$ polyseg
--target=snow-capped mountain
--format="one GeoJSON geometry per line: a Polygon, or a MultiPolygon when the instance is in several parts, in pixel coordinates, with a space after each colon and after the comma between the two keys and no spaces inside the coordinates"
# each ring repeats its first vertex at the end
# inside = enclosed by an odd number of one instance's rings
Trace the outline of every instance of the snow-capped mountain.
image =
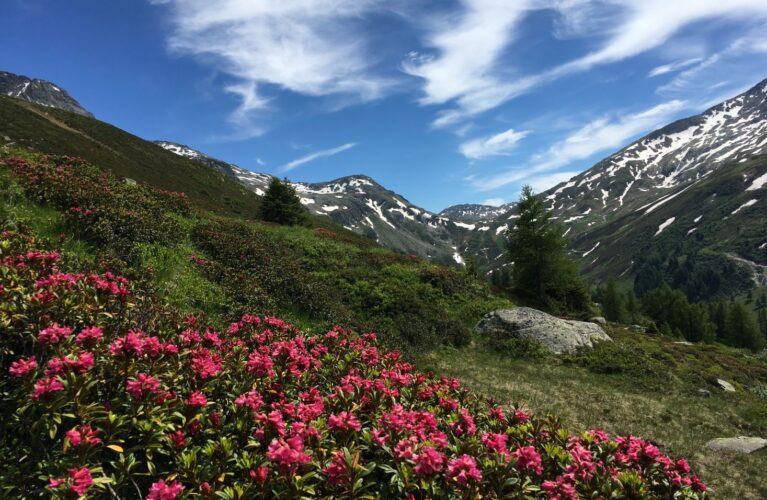
{"type": "Polygon", "coordinates": [[[12,97],[45,106],[57,108],[87,116],[94,116],[79,104],[80,103],[70,96],[67,91],[48,81],[37,79],[31,79],[25,76],[18,75],[8,72],[0,71],[0,94],[12,97]]]}
{"type": "Polygon", "coordinates": [[[457,221],[467,222],[490,221],[505,213],[511,208],[512,204],[506,204],[498,206],[475,204],[457,204],[442,210],[438,215],[457,221]]]}
{"type": "MultiPolygon", "coordinates": [[[[301,202],[311,213],[329,218],[351,231],[365,235],[390,248],[445,263],[460,264],[464,259],[456,250],[453,243],[457,236],[473,225],[452,221],[440,215],[431,213],[410,203],[401,196],[385,188],[369,177],[362,175],[355,175],[320,183],[292,183],[301,202]]],[[[264,194],[272,177],[268,174],[253,172],[211,157],[192,148],[168,141],[154,141],[160,146],[176,154],[202,163],[220,172],[234,177],[260,197],[264,194]]]]}
{"type": "MultiPolygon", "coordinates": [[[[679,120],[649,134],[599,162],[588,170],[541,194],[554,214],[566,227],[573,254],[589,274],[596,277],[629,276],[637,270],[631,264],[663,241],[674,237],[674,244],[683,245],[693,237],[699,241],[694,250],[715,248],[721,254],[744,256],[758,264],[767,264],[767,197],[766,180],[760,181],[767,167],[767,136],[767,79],[742,94],[713,107],[698,115],[679,120]],[[734,225],[741,226],[740,236],[728,230],[734,225]],[[753,218],[748,214],[762,214],[753,218]]],[[[479,263],[487,269],[499,267],[498,244],[479,246],[479,263]]],[[[492,222],[489,233],[501,235],[513,222],[516,208],[512,205],[492,222]]],[[[458,248],[478,247],[476,240],[486,237],[469,234],[458,248]]]]}

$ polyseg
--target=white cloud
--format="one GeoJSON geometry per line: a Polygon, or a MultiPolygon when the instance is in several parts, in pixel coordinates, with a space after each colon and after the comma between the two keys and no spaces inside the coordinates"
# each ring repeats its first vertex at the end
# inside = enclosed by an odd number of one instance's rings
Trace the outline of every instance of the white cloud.
{"type": "Polygon", "coordinates": [[[483,205],[495,206],[497,207],[505,204],[506,202],[503,198],[499,197],[494,197],[486,199],[480,203],[483,205]]]}
{"type": "Polygon", "coordinates": [[[347,143],[340,146],[311,153],[290,162],[281,167],[280,172],[286,172],[294,169],[299,166],[323,157],[333,156],[350,149],[357,145],[354,143],[347,143]]]}
{"type": "Polygon", "coordinates": [[[597,153],[609,150],[615,150],[625,145],[627,141],[643,133],[665,124],[675,118],[677,113],[687,106],[685,101],[673,100],[642,111],[628,114],[612,119],[605,117],[593,121],[581,127],[562,140],[554,144],[544,153],[534,156],[524,168],[513,168],[494,176],[481,178],[475,177],[469,180],[477,190],[491,190],[515,182],[533,179],[540,173],[566,166],[574,161],[586,159],[597,153]]]}
{"type": "Polygon", "coordinates": [[[202,61],[235,78],[238,82],[225,89],[240,96],[241,105],[232,116],[233,122],[242,123],[255,110],[263,109],[270,100],[264,96],[270,86],[309,96],[346,95],[365,102],[380,97],[394,83],[392,79],[376,75],[372,67],[375,58],[371,55],[361,23],[366,15],[391,7],[391,3],[380,0],[285,0],[281,1],[213,0],[167,0],[160,3],[170,13],[172,28],[168,43],[171,50],[179,54],[196,56],[202,61]]]}
{"type": "Polygon", "coordinates": [[[648,78],[651,78],[665,74],[677,71],[702,61],[704,58],[692,58],[688,59],[674,62],[658,66],[652,69],[648,74],[648,78]]]}
{"type": "Polygon", "coordinates": [[[259,157],[258,156],[255,160],[258,165],[261,166],[266,166],[267,164],[264,160],[259,157]]]}
{"type": "MultiPolygon", "coordinates": [[[[494,108],[536,87],[571,74],[586,71],[596,66],[621,61],[660,47],[691,24],[708,19],[745,19],[751,21],[767,19],[767,3],[763,0],[609,0],[524,0],[512,2],[497,0],[462,0],[463,11],[435,25],[425,43],[438,52],[438,56],[417,56],[404,65],[408,72],[424,79],[422,104],[438,104],[453,103],[452,107],[439,112],[433,123],[436,127],[455,125],[473,116],[494,108]],[[605,39],[599,48],[578,58],[536,74],[524,75],[509,66],[502,56],[511,49],[525,15],[534,10],[553,10],[557,15],[554,34],[561,37],[584,37],[605,39]]],[[[657,72],[669,72],[670,68],[658,67],[657,72]]]]}
{"type": "Polygon", "coordinates": [[[531,132],[527,130],[521,131],[516,131],[513,129],[510,129],[494,135],[470,140],[461,144],[459,150],[466,157],[472,159],[479,159],[494,156],[508,155],[515,147],[517,143],[531,132]]]}
{"type": "Polygon", "coordinates": [[[536,176],[526,179],[525,183],[530,185],[536,193],[545,192],[548,189],[553,187],[562,182],[564,182],[581,173],[577,171],[563,171],[544,175],[536,176]]]}

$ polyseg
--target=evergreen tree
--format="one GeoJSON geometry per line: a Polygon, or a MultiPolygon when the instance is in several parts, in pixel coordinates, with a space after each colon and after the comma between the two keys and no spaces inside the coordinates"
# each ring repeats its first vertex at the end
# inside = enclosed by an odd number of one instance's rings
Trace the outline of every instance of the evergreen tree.
{"type": "Polygon", "coordinates": [[[476,264],[476,260],[473,254],[465,257],[464,273],[470,276],[476,278],[479,273],[476,264]]]}
{"type": "Polygon", "coordinates": [[[493,269],[491,273],[491,284],[496,287],[500,287],[501,285],[501,274],[499,270],[497,269],[493,269]]]}
{"type": "Polygon", "coordinates": [[[273,177],[262,199],[260,210],[260,218],[263,220],[276,223],[283,225],[295,225],[304,221],[307,216],[294,189],[287,179],[281,180],[273,177]]]}
{"type": "Polygon", "coordinates": [[[625,306],[622,295],[618,291],[615,282],[610,280],[605,288],[602,300],[602,307],[605,318],[611,322],[626,323],[628,315],[625,306]]]}
{"type": "Polygon", "coordinates": [[[626,302],[626,310],[628,322],[632,324],[640,323],[640,316],[639,305],[636,297],[633,290],[627,290],[625,304],[626,302]]]}
{"type": "Polygon", "coordinates": [[[711,319],[715,327],[717,340],[722,341],[726,341],[727,334],[728,314],[728,309],[727,304],[723,301],[719,301],[712,306],[711,319]]]}
{"type": "Polygon", "coordinates": [[[567,244],[562,226],[552,221],[552,214],[545,209],[544,202],[539,198],[534,196],[531,186],[524,186],[518,206],[519,216],[514,226],[507,232],[508,238],[507,248],[509,260],[513,262],[512,275],[514,286],[518,294],[536,305],[552,310],[586,311],[590,306],[589,290],[579,274],[575,265],[567,256],[567,244]]]}
{"type": "Polygon", "coordinates": [[[764,338],[760,331],[749,310],[742,304],[736,301],[732,301],[730,308],[726,331],[726,340],[733,345],[737,347],[744,347],[756,351],[763,347],[764,343],[764,338]]]}

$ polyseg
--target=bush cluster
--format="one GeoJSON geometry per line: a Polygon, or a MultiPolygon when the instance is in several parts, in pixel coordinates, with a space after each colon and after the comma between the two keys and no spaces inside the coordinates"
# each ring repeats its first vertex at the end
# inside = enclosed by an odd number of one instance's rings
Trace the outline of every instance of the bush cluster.
{"type": "Polygon", "coordinates": [[[2,421],[0,487],[3,497],[143,497],[149,500],[184,498],[294,498],[306,496],[445,498],[511,497],[544,498],[704,498],[706,488],[683,459],[674,460],[661,454],[656,445],[633,436],[611,438],[598,429],[573,436],[560,427],[556,418],[531,415],[518,408],[505,409],[460,387],[459,381],[419,372],[396,353],[380,349],[375,334],[358,335],[338,327],[314,336],[276,318],[247,314],[218,331],[192,315],[182,319],[145,296],[124,278],[107,273],[67,274],[60,255],[26,236],[5,231],[0,242],[0,322],[3,326],[0,389],[2,421]]]}
{"type": "Polygon", "coordinates": [[[37,161],[29,161],[23,158],[11,157],[2,160],[2,164],[11,168],[30,198],[40,203],[54,208],[64,213],[68,227],[74,234],[99,246],[106,246],[123,259],[133,259],[136,244],[145,243],[175,244],[185,236],[178,216],[189,216],[191,209],[185,194],[156,189],[145,185],[119,179],[77,158],[58,156],[46,156],[37,161]]]}

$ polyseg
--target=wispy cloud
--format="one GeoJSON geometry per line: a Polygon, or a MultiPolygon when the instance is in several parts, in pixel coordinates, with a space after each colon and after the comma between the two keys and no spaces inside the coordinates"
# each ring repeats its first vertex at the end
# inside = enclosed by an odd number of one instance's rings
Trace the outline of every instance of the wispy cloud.
{"type": "Polygon", "coordinates": [[[643,133],[665,124],[675,118],[678,112],[686,108],[686,102],[679,100],[673,100],[639,112],[626,114],[614,118],[604,117],[590,122],[554,144],[543,153],[533,157],[522,167],[509,169],[497,175],[486,177],[474,177],[470,179],[471,184],[480,191],[494,189],[515,182],[537,179],[546,179],[538,174],[569,165],[573,161],[586,159],[597,153],[617,149],[631,139],[643,133]]]}
{"type": "Polygon", "coordinates": [[[648,74],[648,78],[651,78],[680,70],[702,61],[704,58],[693,58],[674,62],[658,66],[652,69],[648,74]]]}
{"type": "Polygon", "coordinates": [[[473,139],[465,142],[461,144],[459,150],[466,157],[472,159],[480,159],[493,156],[499,156],[508,155],[516,146],[516,144],[531,132],[527,130],[517,131],[511,128],[506,131],[490,136],[473,139]]]}
{"type": "Polygon", "coordinates": [[[241,123],[250,118],[253,112],[264,108],[270,100],[265,94],[271,86],[309,96],[347,95],[361,101],[368,101],[380,97],[394,81],[392,76],[377,75],[372,66],[374,61],[361,25],[367,14],[392,8],[393,3],[379,0],[305,0],[271,1],[215,0],[154,0],[170,13],[172,29],[168,42],[171,50],[178,54],[194,56],[236,79],[237,83],[227,86],[226,90],[239,96],[241,104],[232,115],[232,120],[241,123]]]}
{"type": "MultiPolygon", "coordinates": [[[[462,0],[462,11],[443,22],[437,22],[425,42],[437,52],[437,56],[413,55],[405,65],[407,72],[424,79],[422,104],[454,104],[450,108],[440,111],[432,124],[437,127],[456,125],[476,115],[497,107],[516,97],[542,85],[572,74],[587,71],[597,66],[621,61],[660,47],[687,26],[706,19],[767,19],[767,3],[762,0],[674,0],[620,0],[603,2],[595,0],[524,0],[512,2],[502,2],[495,0],[462,0]],[[555,36],[601,38],[605,40],[598,49],[577,58],[536,74],[521,74],[502,57],[513,45],[524,17],[530,12],[543,9],[555,12],[558,17],[555,27],[555,36]]],[[[672,71],[670,67],[658,67],[659,72],[672,71]]]]}
{"type": "Polygon", "coordinates": [[[350,149],[357,145],[354,143],[347,143],[340,146],[311,153],[294,160],[286,164],[280,168],[280,172],[288,172],[302,165],[323,157],[333,156],[350,149]]]}
{"type": "Polygon", "coordinates": [[[505,204],[506,203],[504,199],[505,198],[497,197],[494,197],[483,200],[481,203],[482,205],[497,206],[495,207],[500,206],[505,204]]]}
{"type": "Polygon", "coordinates": [[[525,183],[530,185],[535,192],[539,193],[553,187],[562,182],[567,181],[581,172],[577,171],[562,171],[533,177],[526,179],[525,183]]]}

